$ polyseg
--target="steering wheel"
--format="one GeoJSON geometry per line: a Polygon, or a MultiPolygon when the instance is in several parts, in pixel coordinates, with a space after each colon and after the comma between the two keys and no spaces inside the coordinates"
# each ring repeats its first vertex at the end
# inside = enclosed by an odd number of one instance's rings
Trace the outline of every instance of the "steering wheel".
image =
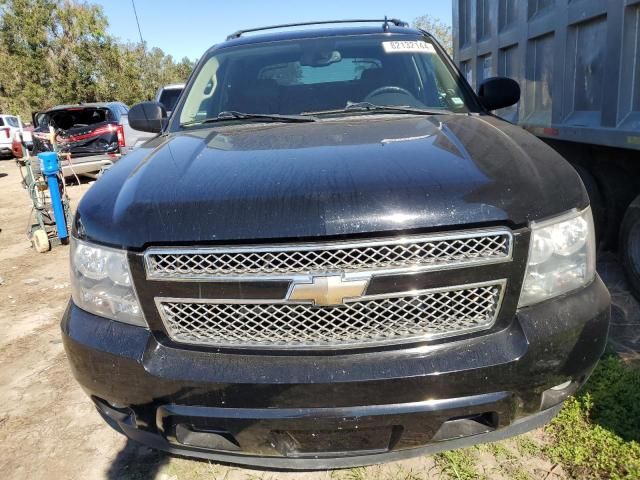
{"type": "Polygon", "coordinates": [[[384,86],[376,89],[369,93],[366,97],[366,99],[380,95],[386,93],[399,93],[413,98],[413,94],[406,89],[398,86],[384,86]]]}

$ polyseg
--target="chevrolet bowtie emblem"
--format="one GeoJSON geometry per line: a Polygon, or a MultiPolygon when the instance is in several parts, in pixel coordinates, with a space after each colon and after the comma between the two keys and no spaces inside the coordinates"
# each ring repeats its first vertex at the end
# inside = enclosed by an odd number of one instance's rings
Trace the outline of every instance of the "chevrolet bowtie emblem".
{"type": "Polygon", "coordinates": [[[313,278],[311,283],[294,283],[287,300],[294,301],[310,301],[317,306],[334,306],[344,304],[345,299],[354,298],[362,296],[368,284],[368,280],[344,280],[341,276],[338,275],[334,276],[318,276],[313,278]]]}

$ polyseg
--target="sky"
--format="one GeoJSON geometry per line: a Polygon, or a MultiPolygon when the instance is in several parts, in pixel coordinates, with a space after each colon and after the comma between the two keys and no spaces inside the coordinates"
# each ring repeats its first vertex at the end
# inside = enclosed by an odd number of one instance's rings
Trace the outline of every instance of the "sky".
{"type": "MultiPolygon", "coordinates": [[[[186,56],[194,60],[198,59],[210,46],[223,40],[229,34],[240,29],[277,24],[331,19],[366,18],[398,18],[410,23],[416,18],[427,13],[451,25],[452,8],[450,0],[399,0],[395,2],[376,0],[207,0],[135,0],[143,38],[149,47],[157,47],[178,59],[186,56]]],[[[102,6],[110,24],[109,32],[124,41],[140,41],[131,0],[90,0],[102,6]]]]}

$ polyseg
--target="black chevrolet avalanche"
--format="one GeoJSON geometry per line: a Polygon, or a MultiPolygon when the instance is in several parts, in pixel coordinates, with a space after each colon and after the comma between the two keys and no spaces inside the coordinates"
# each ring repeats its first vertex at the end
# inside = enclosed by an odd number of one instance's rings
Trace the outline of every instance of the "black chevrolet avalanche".
{"type": "Polygon", "coordinates": [[[195,68],[169,120],[160,104],[147,101],[130,109],[131,126],[160,135],[123,158],[88,191],[78,206],[71,239],[72,298],[62,320],[64,345],[75,376],[107,422],[133,440],[174,453],[265,468],[310,469],[372,464],[502,439],[542,425],[557,413],[563,401],[585,382],[605,347],[611,298],[595,270],[594,228],[587,194],[577,174],[559,155],[535,137],[488,112],[517,103],[521,89],[507,77],[486,79],[476,95],[432,36],[394,20],[332,28],[239,32],[208,50],[195,68]]]}

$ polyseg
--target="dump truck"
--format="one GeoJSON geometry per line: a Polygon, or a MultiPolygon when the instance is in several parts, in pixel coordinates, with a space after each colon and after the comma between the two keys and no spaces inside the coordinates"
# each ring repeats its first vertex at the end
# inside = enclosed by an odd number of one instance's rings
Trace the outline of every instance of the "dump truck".
{"type": "MultiPolygon", "coordinates": [[[[478,90],[489,77],[504,76],[519,81],[522,93],[520,103],[511,107],[495,111],[500,117],[517,124],[540,138],[564,156],[578,171],[590,197],[600,250],[617,250],[634,295],[640,299],[640,0],[615,0],[606,2],[595,0],[530,0],[526,2],[511,0],[453,0],[454,59],[468,83],[478,90]]],[[[531,201],[545,202],[542,198],[531,201]]]]}

